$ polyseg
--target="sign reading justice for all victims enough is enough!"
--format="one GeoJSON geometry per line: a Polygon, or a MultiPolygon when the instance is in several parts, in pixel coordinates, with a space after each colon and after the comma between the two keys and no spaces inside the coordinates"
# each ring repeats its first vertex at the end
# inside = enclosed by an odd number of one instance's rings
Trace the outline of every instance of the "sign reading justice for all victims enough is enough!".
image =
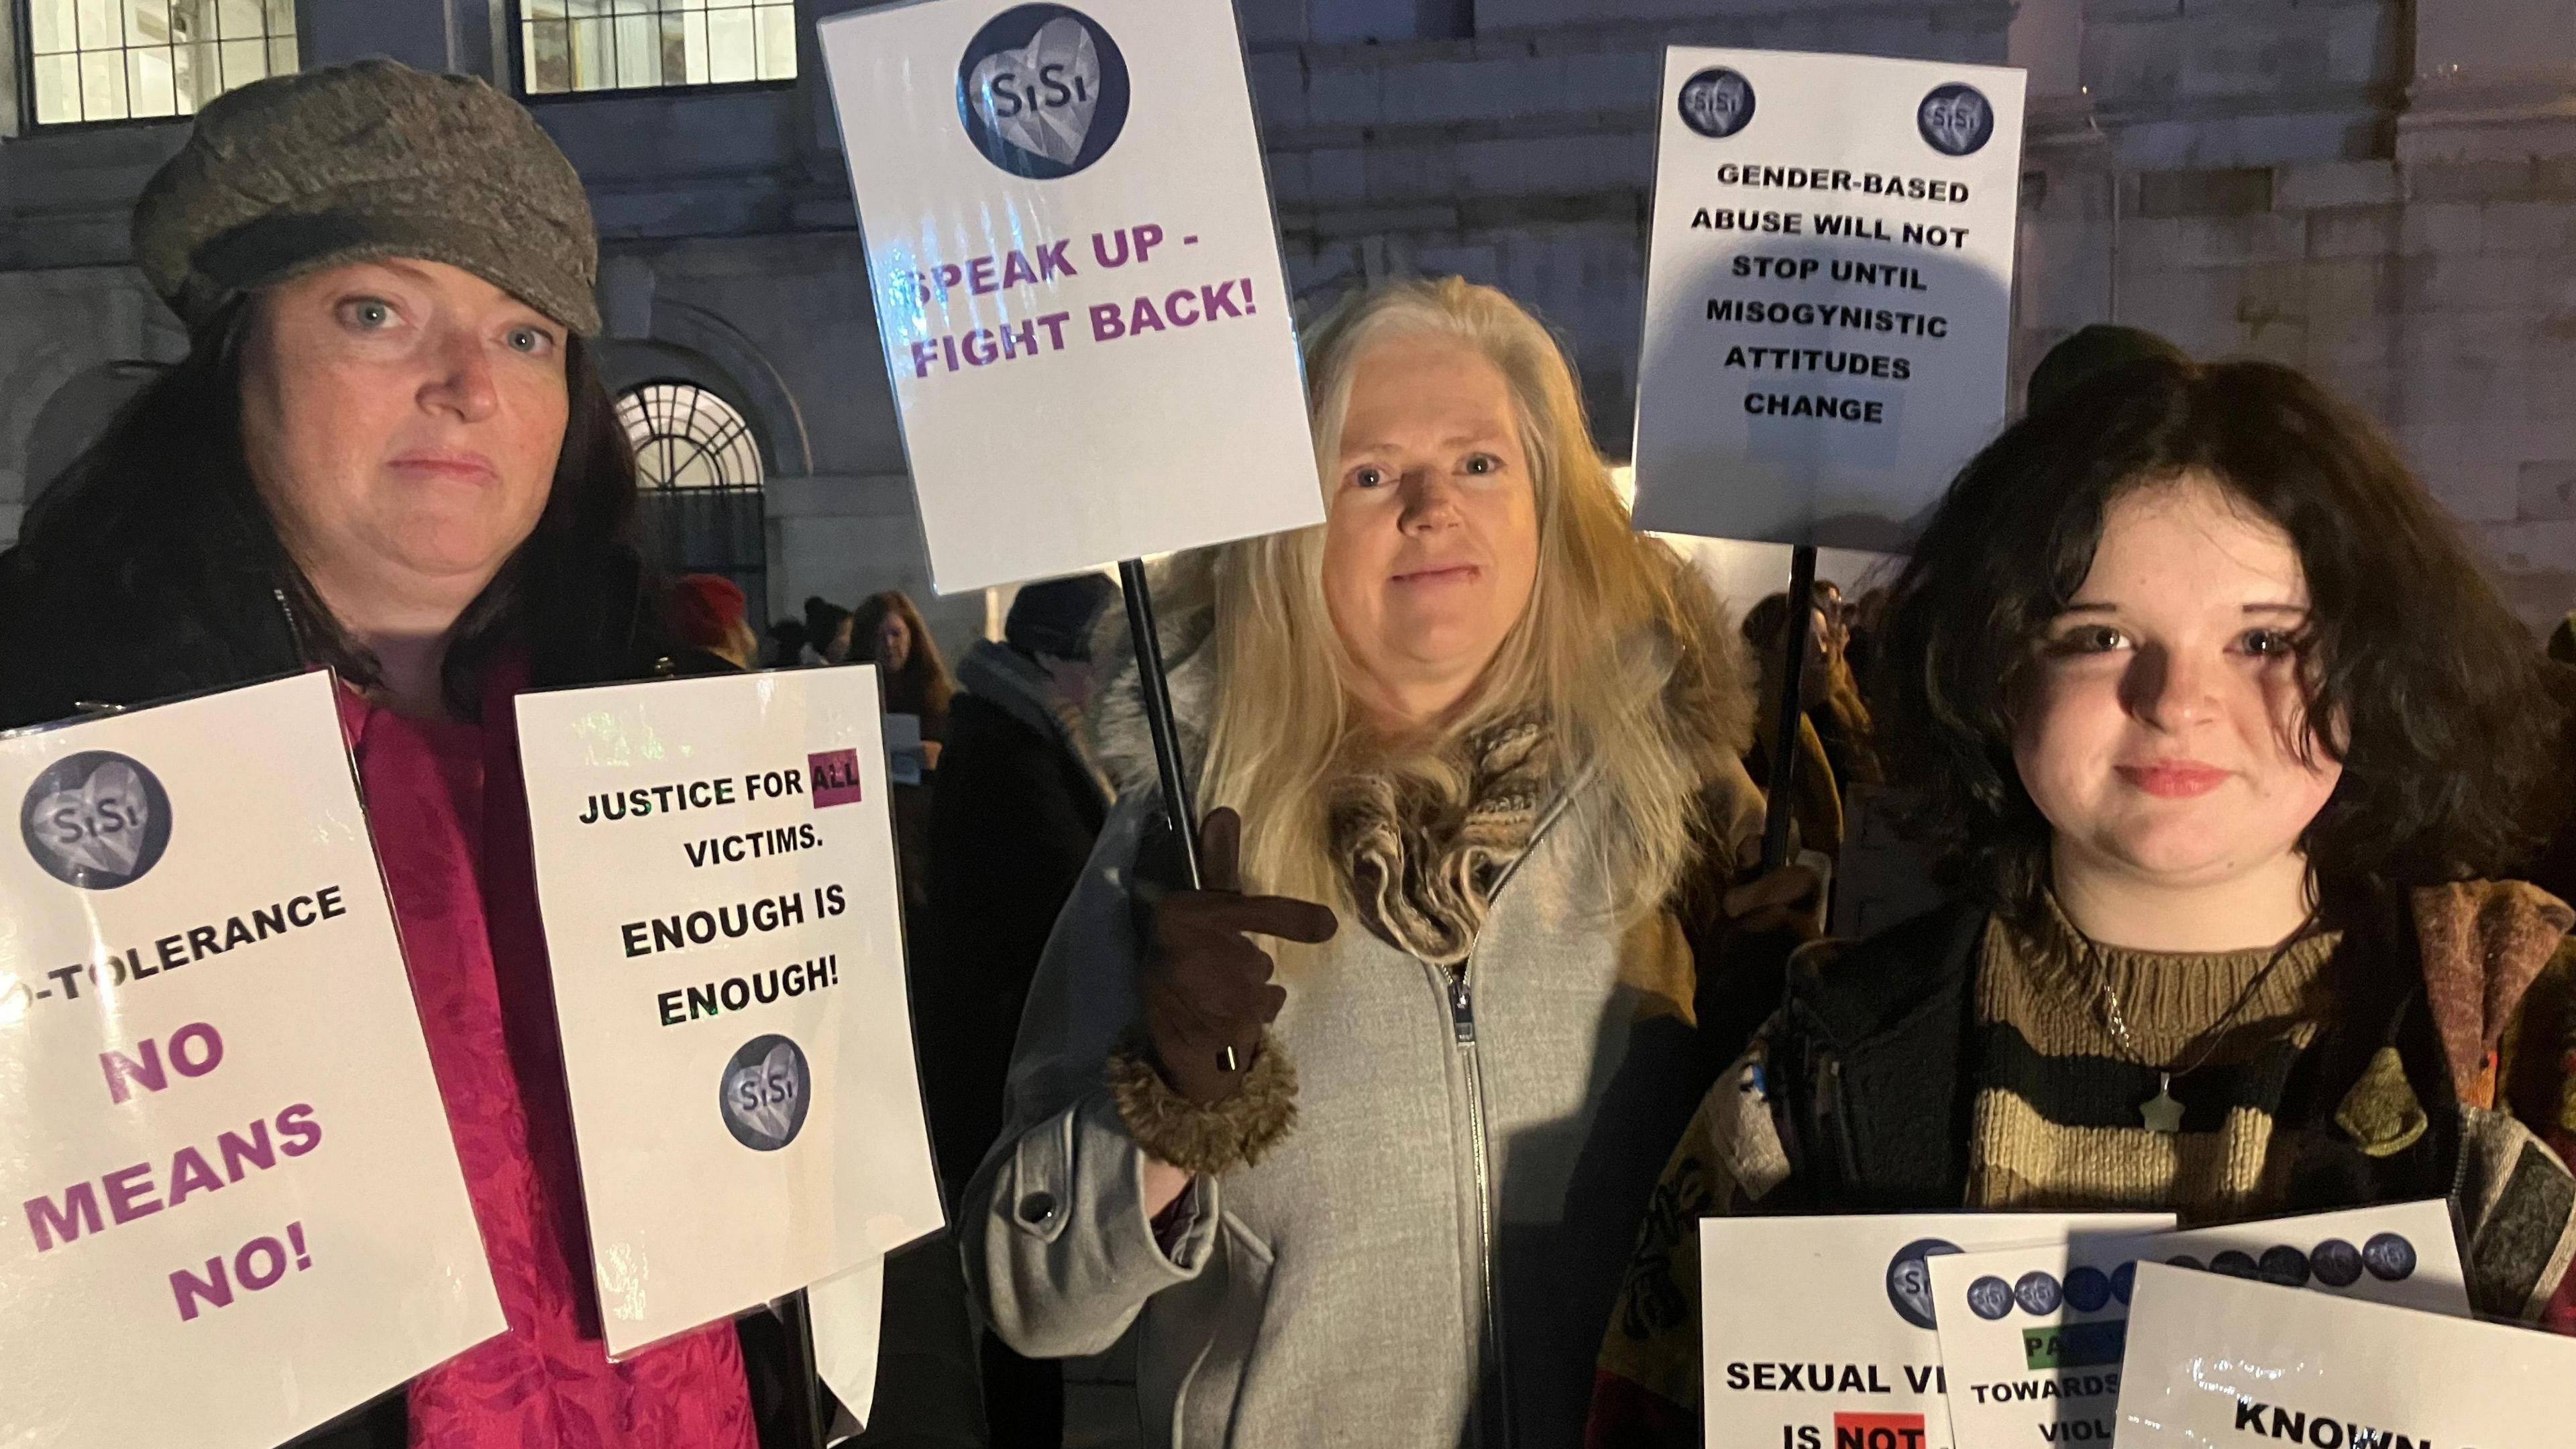
{"type": "Polygon", "coordinates": [[[1231,0],[1083,0],[1077,5],[986,0],[920,0],[829,18],[818,27],[865,239],[873,294],[937,587],[951,593],[1322,522],[1293,323],[1231,0]]]}
{"type": "Polygon", "coordinates": [[[1639,527],[1702,536],[1899,552],[1953,475],[1999,426],[2004,410],[2024,91],[2020,70],[1874,57],[1677,47],[1666,52],[1636,434],[1639,527]]]}
{"type": "Polygon", "coordinates": [[[203,1449],[270,1449],[505,1329],[343,742],[331,675],[318,672],[119,715],[0,737],[0,789],[17,827],[0,835],[0,1384],[0,1447],[188,1444],[203,1449]]]}
{"type": "Polygon", "coordinates": [[[910,1035],[876,670],[856,666],[664,681],[521,695],[518,714],[535,854],[606,1341],[618,1355],[860,1266],[943,1225],[910,1035]]]}

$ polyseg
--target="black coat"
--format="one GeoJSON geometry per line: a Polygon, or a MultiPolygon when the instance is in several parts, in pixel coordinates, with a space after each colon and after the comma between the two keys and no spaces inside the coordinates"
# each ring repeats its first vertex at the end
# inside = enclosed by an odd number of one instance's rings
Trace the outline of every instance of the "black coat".
{"type": "MultiPolygon", "coordinates": [[[[301,630],[282,582],[254,563],[213,552],[176,559],[102,558],[76,545],[38,562],[24,548],[0,555],[0,730],[65,718],[89,704],[136,705],[291,673],[306,666],[301,630]]],[[[651,678],[671,650],[640,559],[622,546],[577,550],[556,544],[530,576],[531,616],[545,625],[519,641],[539,688],[651,678]]],[[[739,1321],[748,1386],[763,1445],[790,1445],[791,1396],[799,1379],[785,1356],[786,1340],[772,1316],[757,1312],[739,1321]]],[[[405,1394],[399,1388],[296,1440],[292,1449],[404,1449],[407,1433],[405,1394]]]]}
{"type": "Polygon", "coordinates": [[[912,992],[926,1094],[941,1173],[953,1193],[961,1189],[1001,1130],[1003,1088],[1023,1002],[1055,919],[1082,872],[1107,813],[1108,796],[1045,704],[1036,667],[998,644],[979,644],[961,669],[962,692],[951,703],[928,840],[931,949],[917,953],[912,992]]]}

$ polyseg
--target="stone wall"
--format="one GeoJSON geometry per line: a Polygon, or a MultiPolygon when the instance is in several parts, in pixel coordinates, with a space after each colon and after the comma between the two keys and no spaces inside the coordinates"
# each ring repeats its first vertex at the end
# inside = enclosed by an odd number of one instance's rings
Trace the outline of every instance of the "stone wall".
{"type": "MultiPolygon", "coordinates": [[[[1855,51],[2025,65],[2033,76],[2015,342],[2016,377],[2075,326],[2111,318],[2156,328],[2201,354],[2252,353],[2304,366],[2387,421],[2446,501],[2490,551],[2522,613],[2538,626],[2576,602],[2576,366],[2564,354],[2576,320],[2576,0],[1239,0],[1291,277],[1309,302],[1373,276],[1454,271],[1504,286],[1548,316],[1577,358],[1604,446],[1624,453],[1631,425],[1660,51],[1669,42],[1855,51]]],[[[772,604],[900,586],[926,595],[926,578],[828,95],[809,36],[802,79],[792,87],[543,101],[535,109],[589,181],[603,233],[613,381],[676,368],[709,378],[755,420],[770,468],[772,604]]],[[[125,358],[168,357],[179,340],[125,265],[125,209],[185,128],[150,125],[0,139],[0,539],[12,533],[38,426],[65,385],[125,358]]],[[[491,72],[497,49],[486,0],[309,0],[308,63],[385,50],[420,64],[491,72]]],[[[970,597],[937,606],[952,642],[982,626],[986,602],[970,597]]],[[[807,0],[818,19],[858,0],[807,0]]]]}

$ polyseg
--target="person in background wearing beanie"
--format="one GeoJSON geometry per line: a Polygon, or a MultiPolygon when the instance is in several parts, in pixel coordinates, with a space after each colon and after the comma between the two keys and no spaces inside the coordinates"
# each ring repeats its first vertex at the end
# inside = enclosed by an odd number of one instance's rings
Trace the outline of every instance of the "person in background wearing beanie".
{"type": "Polygon", "coordinates": [[[852,613],[818,596],[810,596],[804,601],[802,645],[822,663],[835,664],[846,662],[853,658],[854,638],[854,617],[852,613]]]}
{"type": "Polygon", "coordinates": [[[746,599],[740,587],[728,578],[694,573],[675,580],[668,593],[665,606],[680,650],[672,656],[675,674],[689,675],[746,671],[756,666],[759,646],[748,621],[746,599]]]}
{"type": "MultiPolygon", "coordinates": [[[[1029,985],[1060,909],[1080,878],[1112,802],[1106,781],[1082,747],[1079,718],[1091,692],[1091,630],[1118,591],[1102,574],[1086,574],[1024,586],[1013,601],[1002,642],[979,641],[961,662],[929,828],[927,857],[932,949],[923,955],[913,983],[915,1024],[940,1171],[951,1196],[959,1194],[1002,1128],[1002,1099],[1014,1040],[1029,985]]],[[[988,1333],[983,1353],[987,1412],[996,1449],[1053,1449],[1062,1436],[1061,1375],[1054,1361],[1022,1359],[988,1333]]]]}
{"type": "Polygon", "coordinates": [[[2184,363],[2190,360],[2183,349],[2160,335],[2141,328],[2112,323],[2095,323],[2084,326],[2052,346],[2036,366],[2027,386],[2027,411],[2035,413],[2100,376],[2141,362],[2184,363]]]}
{"type": "Polygon", "coordinates": [[[657,597],[620,537],[634,503],[633,461],[594,366],[596,237],[580,178],[527,112],[480,81],[371,61],[258,82],[213,101],[137,203],[133,239],[141,271],[190,328],[190,353],[140,393],[64,476],[0,570],[0,728],[330,665],[441,1091],[509,1329],[298,1442],[335,1449],[752,1449],[756,1413],[735,1328],[712,1325],[611,1364],[602,1347],[532,867],[511,700],[522,689],[649,677],[668,647],[657,597]]]}

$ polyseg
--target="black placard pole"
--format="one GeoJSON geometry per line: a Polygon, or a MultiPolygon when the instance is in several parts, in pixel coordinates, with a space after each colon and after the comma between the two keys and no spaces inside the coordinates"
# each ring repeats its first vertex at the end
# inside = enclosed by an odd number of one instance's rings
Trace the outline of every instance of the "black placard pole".
{"type": "Polygon", "coordinates": [[[1199,890],[1203,884],[1196,834],[1196,818],[1182,764],[1167,677],[1143,561],[1134,558],[1120,563],[1119,572],[1133,648],[1139,667],[1139,685],[1158,764],[1166,819],[1179,848],[1188,889],[1199,890]]]}
{"type": "Polygon", "coordinates": [[[1817,549],[1811,545],[1797,545],[1793,550],[1786,626],[1782,643],[1785,654],[1779,720],[1771,751],[1762,868],[1766,873],[1785,865],[1793,819],[1803,704],[1802,693],[1803,663],[1810,641],[1817,549]]]}
{"type": "Polygon", "coordinates": [[[787,1297],[784,1321],[796,1369],[797,1393],[791,1417],[796,1442],[811,1449],[827,1449],[828,1422],[824,1412],[824,1394],[817,1364],[813,1325],[807,1290],[800,1289],[787,1297]]]}

